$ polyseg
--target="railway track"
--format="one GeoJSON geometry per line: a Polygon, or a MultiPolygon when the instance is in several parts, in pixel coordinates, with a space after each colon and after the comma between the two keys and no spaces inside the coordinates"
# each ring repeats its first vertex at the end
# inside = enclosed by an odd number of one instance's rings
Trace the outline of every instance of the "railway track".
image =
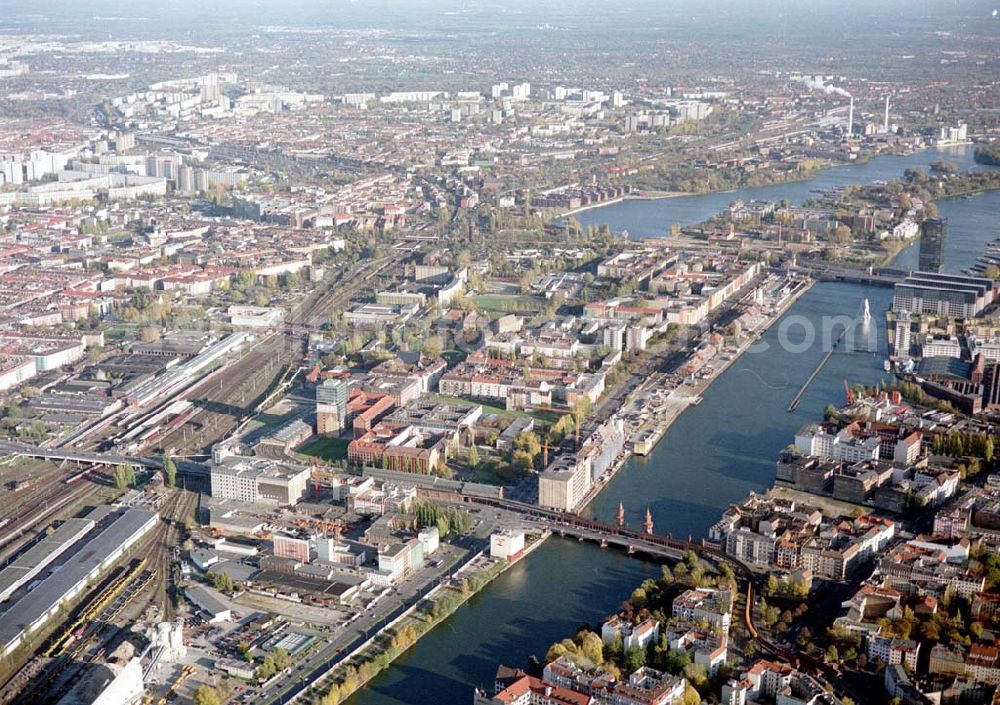
{"type": "Polygon", "coordinates": [[[70,688],[86,666],[106,652],[106,642],[116,633],[115,621],[126,607],[140,594],[154,577],[154,573],[144,568],[147,560],[134,560],[126,567],[112,574],[101,589],[79,608],[78,617],[49,642],[49,647],[41,655],[43,665],[36,676],[19,693],[18,702],[27,704],[50,702],[54,694],[57,698],[70,688]]]}
{"type": "Polygon", "coordinates": [[[368,286],[373,279],[402,260],[404,253],[396,253],[386,257],[361,263],[351,274],[348,281],[339,281],[329,286],[327,290],[304,301],[291,312],[285,330],[264,340],[255,346],[225,374],[186,395],[199,409],[182,424],[159,439],[157,445],[165,450],[201,453],[208,451],[214,443],[232,433],[254,413],[255,408],[295,365],[304,351],[301,332],[322,329],[331,311],[338,311],[368,286]]]}
{"type": "Polygon", "coordinates": [[[197,389],[188,396],[197,409],[185,422],[161,438],[156,445],[164,449],[203,452],[209,450],[212,445],[235,429],[243,419],[250,415],[259,400],[263,399],[284,372],[301,354],[301,342],[284,335],[275,335],[251,350],[225,374],[197,389]]]}
{"type": "Polygon", "coordinates": [[[78,609],[76,620],[69,623],[53,638],[37,660],[41,667],[36,669],[37,673],[23,689],[17,700],[26,704],[48,702],[50,694],[65,692],[87,664],[101,657],[116,630],[112,628],[126,607],[145,595],[157,608],[160,620],[169,620],[175,616],[169,588],[173,580],[172,569],[173,550],[180,538],[180,528],[195,506],[198,494],[177,489],[170,494],[160,508],[161,522],[146,546],[145,554],[107,579],[103,587],[78,609]]]}
{"type": "Polygon", "coordinates": [[[64,473],[57,471],[40,483],[32,486],[27,492],[29,496],[27,500],[6,509],[4,518],[9,520],[0,531],[0,548],[5,548],[51,519],[64,508],[98,491],[99,487],[89,480],[85,479],[73,485],[66,485],[64,473]]]}
{"type": "Polygon", "coordinates": [[[342,308],[365,288],[371,280],[389,268],[398,265],[406,254],[398,252],[382,258],[369,260],[360,263],[352,274],[352,280],[346,283],[338,282],[331,286],[328,291],[319,295],[313,300],[304,302],[292,312],[288,319],[293,326],[320,328],[327,322],[327,317],[332,309],[342,308]]]}
{"type": "Polygon", "coordinates": [[[154,532],[148,553],[147,564],[156,575],[151,584],[152,591],[151,600],[158,611],[161,620],[171,620],[175,612],[169,589],[173,581],[173,551],[178,545],[182,527],[185,520],[192,515],[197,501],[197,494],[183,490],[175,490],[165,501],[160,508],[161,523],[154,532]]]}

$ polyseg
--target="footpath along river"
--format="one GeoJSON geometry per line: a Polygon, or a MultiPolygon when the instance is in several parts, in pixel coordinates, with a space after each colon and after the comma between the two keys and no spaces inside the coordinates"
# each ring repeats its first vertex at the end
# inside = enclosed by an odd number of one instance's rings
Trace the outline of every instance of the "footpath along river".
{"type": "MultiPolygon", "coordinates": [[[[717,379],[704,394],[702,403],[689,409],[672,425],[650,457],[631,459],[586,511],[611,522],[621,501],[625,506],[627,523],[638,527],[648,505],[658,533],[702,537],[729,504],[772,485],[776,456],[802,424],[820,418],[826,404],[843,401],[843,382],[873,384],[882,378],[886,348],[883,313],[891,302],[891,289],[821,282],[804,295],[761,339],[768,349],[748,352],[717,379]],[[824,354],[822,317],[857,314],[865,297],[870,300],[878,350],[874,353],[835,353],[808,390],[794,414],[785,411],[789,403],[824,354]],[[817,332],[809,343],[803,323],[817,332]]],[[[552,642],[573,634],[581,622],[596,623],[614,610],[644,578],[658,574],[658,566],[594,545],[554,537],[487,587],[348,701],[351,705],[446,705],[470,703],[474,687],[490,687],[498,663],[525,666],[531,653],[541,657],[552,642]]],[[[910,166],[924,166],[941,157],[967,168],[972,165],[971,147],[902,157],[888,157],[824,172],[813,181],[732,192],[649,201],[630,201],[577,215],[583,224],[609,223],[614,231],[628,229],[633,237],[663,234],[674,223],[698,222],[726,207],[733,198],[806,199],[812,189],[892,178],[910,166]]],[[[987,242],[999,236],[1000,192],[939,202],[941,213],[950,220],[945,260],[948,271],[958,271],[972,263],[987,242]]],[[[912,267],[915,253],[907,249],[896,258],[899,265],[912,267]]]]}

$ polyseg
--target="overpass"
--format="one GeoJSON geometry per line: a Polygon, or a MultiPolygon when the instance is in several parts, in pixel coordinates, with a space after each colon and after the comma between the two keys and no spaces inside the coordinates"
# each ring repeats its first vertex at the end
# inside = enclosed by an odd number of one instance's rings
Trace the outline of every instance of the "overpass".
{"type": "Polygon", "coordinates": [[[61,462],[68,462],[101,466],[128,466],[138,469],[143,468],[155,470],[162,469],[162,462],[159,458],[139,456],[119,455],[62,448],[52,449],[18,442],[0,441],[0,454],[16,454],[33,458],[61,462]]]}

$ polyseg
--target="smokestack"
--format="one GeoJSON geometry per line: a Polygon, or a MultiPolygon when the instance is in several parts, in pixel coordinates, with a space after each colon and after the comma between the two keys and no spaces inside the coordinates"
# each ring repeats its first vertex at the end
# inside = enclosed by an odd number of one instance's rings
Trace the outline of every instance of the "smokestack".
{"type": "Polygon", "coordinates": [[[884,120],[883,131],[888,134],[889,128],[889,98],[888,94],[885,98],[885,103],[884,120]]]}
{"type": "Polygon", "coordinates": [[[847,127],[847,137],[850,138],[853,133],[853,124],[854,104],[854,100],[853,95],[850,99],[849,110],[848,122],[847,127]]]}

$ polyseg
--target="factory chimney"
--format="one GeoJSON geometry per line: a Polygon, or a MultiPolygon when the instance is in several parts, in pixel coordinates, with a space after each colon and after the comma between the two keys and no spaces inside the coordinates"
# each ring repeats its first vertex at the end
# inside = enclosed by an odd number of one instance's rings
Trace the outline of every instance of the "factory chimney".
{"type": "Polygon", "coordinates": [[[889,98],[888,94],[885,98],[885,106],[884,117],[883,132],[888,133],[889,129],[889,98]]]}
{"type": "Polygon", "coordinates": [[[853,95],[850,99],[849,111],[847,129],[847,137],[850,138],[853,134],[853,126],[854,104],[854,100],[853,95]]]}

